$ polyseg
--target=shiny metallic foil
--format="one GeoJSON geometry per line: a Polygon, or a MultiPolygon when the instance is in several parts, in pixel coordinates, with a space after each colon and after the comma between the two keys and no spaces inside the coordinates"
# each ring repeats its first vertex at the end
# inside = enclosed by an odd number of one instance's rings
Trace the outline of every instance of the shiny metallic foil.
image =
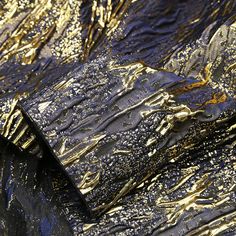
{"type": "Polygon", "coordinates": [[[137,0],[80,0],[37,0],[33,1],[3,0],[0,4],[0,117],[1,150],[0,181],[1,186],[0,235],[236,235],[236,200],[235,196],[236,162],[236,75],[236,2],[232,0],[211,1],[175,0],[171,1],[137,0]]]}

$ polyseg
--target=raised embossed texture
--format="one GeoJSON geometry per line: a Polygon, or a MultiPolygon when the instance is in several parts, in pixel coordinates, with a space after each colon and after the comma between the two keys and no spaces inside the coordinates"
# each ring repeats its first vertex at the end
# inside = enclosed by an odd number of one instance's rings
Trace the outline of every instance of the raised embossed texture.
{"type": "Polygon", "coordinates": [[[1,164],[1,198],[0,233],[50,234],[56,231],[58,235],[70,234],[62,219],[53,215],[58,213],[69,221],[75,235],[207,235],[234,235],[236,231],[235,212],[235,77],[235,0],[193,1],[189,0],[159,1],[132,0],[128,1],[104,0],[79,1],[44,0],[34,1],[2,0],[0,4],[0,28],[1,98],[0,133],[21,149],[38,156],[45,155],[39,169],[30,167],[35,160],[28,161],[29,157],[19,161],[4,152],[1,164]],[[73,186],[60,173],[64,170],[69,175],[96,214],[104,212],[102,216],[94,220],[84,218],[84,213],[75,206],[85,204],[75,196],[73,186]],[[53,153],[55,165],[57,160],[62,165],[54,167],[53,179],[47,168],[51,159],[49,149],[53,153]],[[33,180],[37,171],[41,188],[39,192],[33,180]],[[42,152],[42,143],[48,143],[47,151],[42,152]],[[22,116],[22,111],[29,114],[31,121],[22,116]],[[16,220],[15,226],[9,222],[12,217],[16,220]],[[52,185],[47,192],[47,181],[52,185]],[[43,204],[53,210],[43,209],[43,204]],[[36,124],[37,130],[30,125],[36,124]]]}
{"type": "MultiPolygon", "coordinates": [[[[24,110],[43,135],[44,139],[52,150],[54,155],[60,162],[71,177],[77,187],[84,196],[89,208],[94,212],[102,213],[116,203],[119,199],[145,180],[151,175],[172,159],[177,160],[188,150],[194,149],[205,138],[227,128],[235,115],[236,104],[234,91],[230,91],[225,82],[221,82],[218,78],[224,76],[223,70],[219,72],[219,66],[228,67],[221,55],[226,52],[224,47],[218,47],[217,57],[213,53],[215,49],[213,42],[205,50],[210,54],[198,53],[198,58],[190,59],[189,63],[197,63],[197,59],[205,61],[204,66],[179,76],[173,73],[153,69],[140,63],[121,65],[116,61],[100,58],[84,64],[68,73],[50,86],[31,96],[22,106],[24,110]]],[[[234,27],[231,26],[228,40],[234,40],[235,33],[234,27]]],[[[234,56],[228,44],[228,58],[234,56]]],[[[172,58],[164,67],[173,67],[172,58]]],[[[224,42],[224,26],[222,26],[221,37],[224,42]]],[[[226,130],[224,135],[231,137],[231,131],[226,130]]],[[[215,32],[212,38],[217,38],[219,32],[215,32]]]]}

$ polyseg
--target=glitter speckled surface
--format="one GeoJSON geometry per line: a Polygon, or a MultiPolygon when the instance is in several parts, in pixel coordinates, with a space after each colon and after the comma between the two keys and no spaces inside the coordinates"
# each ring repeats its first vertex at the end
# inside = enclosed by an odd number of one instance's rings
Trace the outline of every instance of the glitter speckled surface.
{"type": "Polygon", "coordinates": [[[7,235],[16,235],[18,225],[23,225],[21,233],[25,232],[29,235],[63,235],[233,235],[236,231],[235,184],[236,173],[235,158],[236,135],[235,52],[236,48],[235,1],[190,1],[146,1],[100,0],[86,1],[18,1],[14,0],[0,2],[0,76],[1,96],[0,131],[2,136],[20,149],[20,162],[7,150],[2,155],[1,172],[2,194],[13,208],[10,212],[3,204],[0,228],[7,235]],[[43,200],[31,194],[22,193],[25,188],[45,197],[45,206],[40,210],[27,204],[27,199],[37,207],[43,200]],[[11,232],[7,217],[13,215],[19,210],[23,216],[11,232]],[[29,184],[22,176],[27,176],[27,170],[31,175],[29,184]],[[8,172],[15,165],[19,165],[19,171],[8,172]],[[14,191],[10,190],[9,184],[18,186],[14,191]],[[86,207],[94,217],[89,216],[86,207]]]}

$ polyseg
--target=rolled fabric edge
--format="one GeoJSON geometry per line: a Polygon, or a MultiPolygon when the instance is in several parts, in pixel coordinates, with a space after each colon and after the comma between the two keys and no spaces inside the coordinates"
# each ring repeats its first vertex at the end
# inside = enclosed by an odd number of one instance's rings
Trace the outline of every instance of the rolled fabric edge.
{"type": "Polygon", "coordinates": [[[53,151],[48,142],[45,138],[43,134],[40,132],[40,128],[38,126],[33,120],[29,114],[23,108],[21,103],[19,103],[18,106],[19,108],[22,112],[23,117],[25,118],[29,126],[34,130],[34,134],[35,134],[38,140],[43,153],[47,152],[47,157],[51,158],[52,159],[58,163],[61,168],[62,172],[66,175],[74,187],[79,196],[84,204],[88,214],[91,218],[93,215],[93,214],[91,209],[87,203],[87,202],[84,196],[79,189],[80,188],[77,188],[75,183],[72,178],[67,172],[64,168],[62,164],[58,158],[53,151]]]}

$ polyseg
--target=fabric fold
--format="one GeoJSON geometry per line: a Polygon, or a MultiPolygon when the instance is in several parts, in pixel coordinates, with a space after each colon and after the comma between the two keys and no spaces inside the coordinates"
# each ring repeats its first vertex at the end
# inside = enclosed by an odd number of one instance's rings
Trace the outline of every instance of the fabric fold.
{"type": "Polygon", "coordinates": [[[23,151],[23,155],[14,150],[14,146],[5,141],[1,143],[0,161],[1,185],[1,211],[0,233],[44,234],[53,233],[70,235],[70,228],[77,235],[112,235],[118,233],[126,235],[166,235],[235,234],[235,206],[236,89],[235,51],[236,43],[235,0],[210,1],[178,0],[169,1],[131,0],[51,1],[32,2],[29,7],[17,1],[16,7],[11,3],[6,6],[11,12],[0,16],[0,26],[4,25],[0,41],[0,135],[23,151]],[[70,222],[70,227],[66,224],[64,217],[70,222]],[[14,151],[5,150],[5,145],[14,151]],[[95,221],[91,215],[98,216],[95,221]],[[90,212],[89,217],[84,207],[90,212]]]}
{"type": "Polygon", "coordinates": [[[203,139],[224,128],[224,119],[234,120],[236,105],[235,97],[225,92],[220,86],[216,86],[211,83],[212,77],[212,63],[206,64],[197,76],[184,77],[168,72],[153,69],[140,63],[133,63],[124,66],[110,59],[98,58],[71,71],[47,87],[35,93],[21,104],[21,108],[39,132],[43,140],[71,178],[74,184],[83,196],[92,214],[100,214],[108,209],[125,195],[163,167],[166,163],[177,160],[188,151],[200,144],[203,139]]]}
{"type": "Polygon", "coordinates": [[[44,58],[32,65],[22,65],[12,60],[0,66],[0,74],[1,78],[0,85],[1,89],[0,96],[0,136],[9,141],[19,148],[23,152],[30,154],[35,157],[42,158],[42,150],[36,137],[33,131],[29,126],[18,106],[18,102],[23,99],[25,99],[32,94],[51,83],[64,73],[66,73],[72,65],[71,64],[61,65],[49,59],[44,58]],[[48,75],[46,81],[45,78],[45,74],[48,75]]]}

